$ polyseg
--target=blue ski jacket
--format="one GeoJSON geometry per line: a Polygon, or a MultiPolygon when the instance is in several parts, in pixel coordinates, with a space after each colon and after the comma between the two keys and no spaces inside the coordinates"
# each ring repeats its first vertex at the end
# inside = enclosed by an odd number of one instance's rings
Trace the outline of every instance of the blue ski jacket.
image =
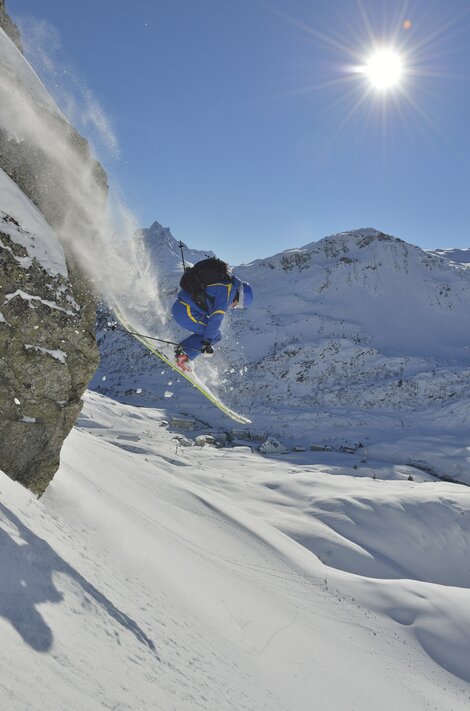
{"type": "Polygon", "coordinates": [[[190,330],[201,333],[203,340],[211,343],[216,340],[226,311],[234,300],[241,282],[238,278],[234,276],[230,279],[226,279],[216,283],[208,285],[205,290],[207,308],[206,312],[197,304],[196,304],[189,293],[183,289],[178,293],[176,305],[179,309],[172,311],[177,318],[177,311],[183,311],[185,323],[179,324],[190,330]]]}

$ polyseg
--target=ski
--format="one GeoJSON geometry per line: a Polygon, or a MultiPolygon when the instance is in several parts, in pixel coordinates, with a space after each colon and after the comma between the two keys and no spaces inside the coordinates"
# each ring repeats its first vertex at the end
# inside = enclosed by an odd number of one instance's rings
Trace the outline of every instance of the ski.
{"type": "Polygon", "coordinates": [[[115,306],[113,311],[118,321],[128,334],[132,336],[167,365],[184,378],[204,396],[210,402],[233,421],[243,424],[250,424],[252,420],[236,412],[223,403],[206,385],[199,380],[193,371],[186,372],[181,369],[164,354],[152,341],[152,337],[137,333],[130,322],[128,322],[123,313],[115,306]]]}

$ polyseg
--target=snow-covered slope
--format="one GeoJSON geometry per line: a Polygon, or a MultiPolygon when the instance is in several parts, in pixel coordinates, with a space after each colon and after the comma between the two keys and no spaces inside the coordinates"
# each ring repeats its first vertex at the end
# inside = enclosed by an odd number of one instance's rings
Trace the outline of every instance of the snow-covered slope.
{"type": "MultiPolygon", "coordinates": [[[[254,407],[272,408],[285,402],[317,412],[354,413],[371,424],[367,413],[390,415],[416,413],[452,405],[468,391],[470,356],[467,335],[470,325],[470,276],[468,272],[402,241],[368,229],[332,236],[299,250],[292,250],[240,269],[240,273],[254,284],[257,297],[254,309],[237,318],[236,330],[243,343],[249,366],[247,376],[235,383],[241,397],[250,395],[254,407]]],[[[466,424],[467,412],[461,424],[466,424]]]]}
{"type": "Polygon", "coordinates": [[[95,711],[107,708],[146,711],[308,711],[318,707],[325,711],[466,710],[470,696],[470,637],[468,552],[470,543],[470,496],[464,487],[426,480],[406,481],[407,471],[374,459],[364,466],[349,454],[304,452],[284,459],[266,459],[246,448],[181,447],[164,425],[164,412],[122,405],[90,393],[80,422],[65,444],[60,471],[40,502],[0,473],[0,603],[1,665],[0,706],[11,711],[95,711]]]}
{"type": "MultiPolygon", "coordinates": [[[[256,306],[265,312],[268,328],[276,315],[283,320],[278,335],[284,337],[279,347],[301,340],[297,332],[300,323],[307,314],[317,320],[301,333],[311,339],[318,331],[348,338],[373,347],[388,355],[453,358],[469,362],[468,356],[463,358],[461,348],[467,344],[463,331],[470,322],[468,311],[468,289],[470,277],[464,270],[451,269],[446,261],[430,255],[417,247],[371,229],[363,229],[331,236],[300,249],[286,251],[271,258],[248,265],[241,270],[257,287],[256,306]]],[[[260,320],[251,312],[246,316],[253,324],[260,320]]]]}

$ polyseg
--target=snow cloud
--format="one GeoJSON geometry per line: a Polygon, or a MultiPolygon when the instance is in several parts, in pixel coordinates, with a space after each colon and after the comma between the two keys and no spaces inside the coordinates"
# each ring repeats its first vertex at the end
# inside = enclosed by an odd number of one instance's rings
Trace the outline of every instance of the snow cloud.
{"type": "Polygon", "coordinates": [[[97,98],[67,59],[64,53],[60,36],[56,28],[48,22],[30,17],[25,17],[19,22],[26,56],[68,120],[81,132],[85,134],[93,147],[94,152],[98,155],[104,151],[109,157],[118,158],[120,153],[118,139],[110,118],[97,98]]]}

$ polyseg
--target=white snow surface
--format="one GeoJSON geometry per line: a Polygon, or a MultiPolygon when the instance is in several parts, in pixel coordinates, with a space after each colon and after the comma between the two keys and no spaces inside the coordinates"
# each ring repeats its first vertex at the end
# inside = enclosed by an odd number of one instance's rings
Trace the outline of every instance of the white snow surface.
{"type": "Polygon", "coordinates": [[[10,177],[0,168],[0,232],[6,233],[15,244],[19,244],[24,247],[31,258],[36,258],[43,268],[52,274],[59,274],[67,277],[67,269],[63,250],[52,229],[45,220],[41,213],[10,177]]]}
{"type": "Polygon", "coordinates": [[[306,452],[267,459],[245,447],[180,446],[164,423],[164,411],[121,404],[89,392],[83,414],[64,445],[59,472],[40,501],[0,472],[0,595],[1,665],[0,706],[11,711],[91,711],[108,708],[145,711],[264,711],[334,711],[465,710],[470,704],[470,616],[469,597],[470,492],[461,485],[423,480],[407,481],[401,468],[376,459],[355,470],[358,460],[349,454],[306,452]]]}

